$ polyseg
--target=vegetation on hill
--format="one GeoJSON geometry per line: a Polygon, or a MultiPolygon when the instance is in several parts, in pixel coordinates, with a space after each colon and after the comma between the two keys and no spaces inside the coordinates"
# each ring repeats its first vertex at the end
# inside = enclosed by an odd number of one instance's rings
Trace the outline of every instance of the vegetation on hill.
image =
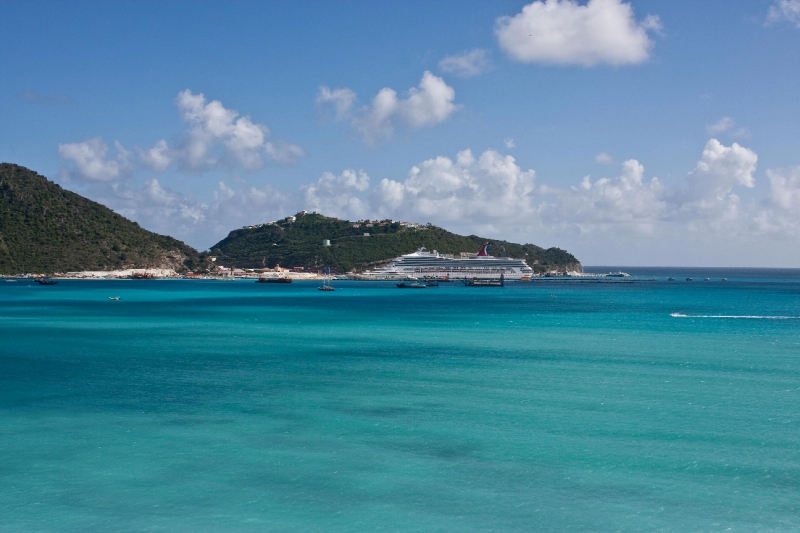
{"type": "MultiPolygon", "coordinates": [[[[340,272],[370,268],[386,262],[400,255],[412,252],[421,247],[457,256],[461,252],[477,252],[488,239],[476,236],[460,236],[435,226],[407,227],[396,222],[386,221],[368,226],[363,222],[358,228],[351,222],[316,214],[297,213],[294,222],[290,216],[276,223],[235,230],[211,249],[211,254],[218,256],[218,263],[244,268],[282,267],[333,268],[340,272]],[[330,247],[322,246],[325,239],[330,240],[330,247]]],[[[559,269],[582,270],[579,261],[571,254],[558,248],[544,249],[531,243],[523,245],[491,239],[494,244],[491,254],[525,259],[538,272],[559,269]]]]}
{"type": "Polygon", "coordinates": [[[106,207],[67,190],[26,168],[3,162],[0,166],[0,274],[33,273],[48,273],[87,270],[107,270],[125,268],[193,268],[201,262],[197,251],[178,240],[142,229],[139,225],[115,213],[106,207]]]}
{"type": "MultiPolygon", "coordinates": [[[[66,190],[27,168],[3,162],[0,166],[0,274],[35,273],[45,274],[83,270],[108,270],[126,268],[172,268],[178,270],[205,268],[208,264],[203,255],[179,240],[150,232],[102,205],[66,190]]],[[[372,268],[421,247],[457,256],[461,252],[477,252],[487,239],[473,235],[460,236],[435,226],[409,227],[390,221],[363,223],[358,227],[352,222],[315,214],[299,213],[275,223],[234,230],[212,248],[212,255],[220,256],[217,263],[245,268],[276,267],[331,268],[340,272],[372,268]],[[323,246],[323,240],[330,240],[330,246],[323,246]]],[[[525,259],[537,272],[559,269],[581,270],[580,264],[574,256],[558,248],[545,249],[531,244],[519,244],[494,240],[493,254],[525,259]]]]}

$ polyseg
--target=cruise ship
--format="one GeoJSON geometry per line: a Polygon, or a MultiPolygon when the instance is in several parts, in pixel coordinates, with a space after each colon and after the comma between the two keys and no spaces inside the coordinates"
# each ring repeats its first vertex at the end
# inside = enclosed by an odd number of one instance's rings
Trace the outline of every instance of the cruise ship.
{"type": "Polygon", "coordinates": [[[495,257],[488,254],[491,243],[486,242],[477,254],[462,253],[459,258],[438,253],[435,249],[431,253],[422,248],[413,253],[403,255],[394,259],[384,267],[363,273],[366,277],[382,279],[433,278],[466,279],[478,278],[483,279],[499,279],[502,275],[505,280],[517,280],[530,277],[534,272],[523,259],[516,259],[505,257],[495,257]]]}

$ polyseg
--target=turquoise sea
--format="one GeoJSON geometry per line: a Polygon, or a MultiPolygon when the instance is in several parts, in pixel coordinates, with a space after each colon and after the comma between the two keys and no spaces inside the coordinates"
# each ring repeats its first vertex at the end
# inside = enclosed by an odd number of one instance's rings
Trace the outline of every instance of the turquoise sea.
{"type": "Polygon", "coordinates": [[[315,281],[271,286],[245,281],[62,281],[53,288],[0,280],[0,532],[153,531],[397,532],[546,531],[800,531],[800,270],[626,269],[633,274],[658,280],[625,284],[514,283],[502,288],[469,288],[453,283],[423,290],[398,290],[392,283],[334,282],[335,293],[319,292],[315,281]]]}

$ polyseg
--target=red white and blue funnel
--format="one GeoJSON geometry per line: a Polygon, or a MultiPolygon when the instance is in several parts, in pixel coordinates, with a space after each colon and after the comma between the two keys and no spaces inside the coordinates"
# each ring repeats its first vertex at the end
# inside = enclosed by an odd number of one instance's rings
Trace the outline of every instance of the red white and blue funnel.
{"type": "Polygon", "coordinates": [[[489,255],[489,247],[490,247],[492,243],[488,242],[486,242],[482,247],[481,249],[477,255],[480,257],[484,257],[489,255]]]}

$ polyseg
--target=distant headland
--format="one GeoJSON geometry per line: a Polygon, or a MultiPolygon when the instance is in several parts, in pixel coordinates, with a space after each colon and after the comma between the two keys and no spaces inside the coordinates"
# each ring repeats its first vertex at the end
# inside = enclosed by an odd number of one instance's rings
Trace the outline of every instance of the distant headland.
{"type": "MultiPolygon", "coordinates": [[[[374,268],[395,258],[423,247],[444,254],[476,253],[488,239],[474,235],[462,236],[433,225],[391,220],[367,220],[349,221],[303,211],[279,220],[236,229],[206,252],[200,252],[176,239],[148,231],[104,206],[63,188],[33,171],[18,165],[3,162],[0,166],[0,275],[73,273],[87,271],[98,273],[114,271],[132,275],[136,271],[184,274],[191,272],[198,274],[232,272],[236,269],[353,272],[374,268]]],[[[523,259],[537,273],[557,271],[583,271],[580,262],[571,254],[561,249],[494,240],[493,254],[523,259]]],[[[98,274],[89,277],[105,277],[98,274]]]]}
{"type": "MultiPolygon", "coordinates": [[[[473,235],[461,236],[434,225],[390,220],[370,220],[348,221],[302,211],[295,215],[276,221],[235,230],[211,248],[211,254],[220,262],[242,268],[273,268],[278,265],[289,267],[302,267],[307,270],[330,268],[342,273],[373,268],[404,254],[411,253],[422,247],[445,254],[476,253],[489,239],[473,235]]],[[[531,244],[518,244],[500,240],[492,240],[494,254],[523,259],[537,272],[558,271],[583,271],[580,262],[571,254],[558,248],[547,249],[531,244]]]]}

